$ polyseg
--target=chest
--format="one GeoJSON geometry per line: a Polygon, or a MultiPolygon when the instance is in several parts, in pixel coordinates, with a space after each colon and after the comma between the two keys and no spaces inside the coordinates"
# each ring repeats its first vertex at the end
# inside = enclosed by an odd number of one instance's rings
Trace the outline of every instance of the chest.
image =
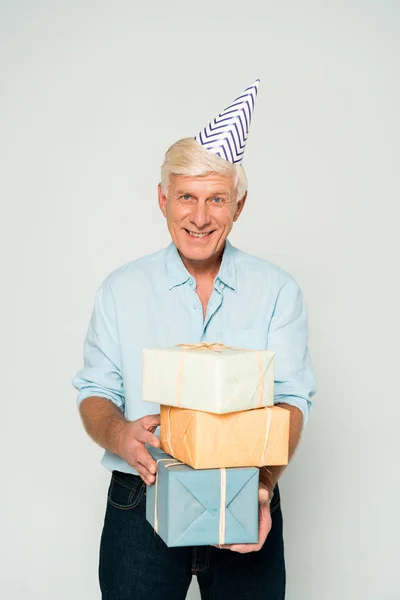
{"type": "Polygon", "coordinates": [[[213,284],[198,284],[197,287],[196,292],[200,300],[202,308],[203,316],[204,319],[207,313],[207,307],[211,296],[213,291],[213,284]]]}
{"type": "Polygon", "coordinates": [[[201,341],[218,342],[240,347],[257,348],[266,348],[268,328],[274,305],[273,299],[266,302],[265,290],[253,287],[250,291],[246,286],[236,291],[223,287],[215,290],[212,285],[188,285],[180,285],[170,289],[158,286],[148,293],[133,281],[129,292],[115,298],[115,309],[121,358],[126,368],[126,376],[137,377],[137,373],[133,374],[132,364],[140,365],[142,348],[168,347],[181,343],[197,343],[201,341]]]}

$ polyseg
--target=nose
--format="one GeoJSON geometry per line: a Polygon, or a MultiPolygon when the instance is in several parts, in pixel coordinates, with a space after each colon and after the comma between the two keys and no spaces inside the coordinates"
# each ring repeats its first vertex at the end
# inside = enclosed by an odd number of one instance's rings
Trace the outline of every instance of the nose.
{"type": "Polygon", "coordinates": [[[195,225],[197,229],[201,229],[210,224],[211,219],[208,206],[206,202],[197,201],[193,208],[193,210],[190,217],[190,221],[195,225]]]}

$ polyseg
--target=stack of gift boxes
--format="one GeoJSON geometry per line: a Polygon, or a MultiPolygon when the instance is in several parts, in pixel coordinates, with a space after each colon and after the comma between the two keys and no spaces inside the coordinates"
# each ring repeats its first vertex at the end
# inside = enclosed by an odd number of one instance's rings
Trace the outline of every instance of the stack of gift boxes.
{"type": "Polygon", "coordinates": [[[256,543],[258,538],[258,494],[259,468],[265,466],[284,465],[288,463],[289,411],[274,405],[274,353],[266,350],[249,350],[232,348],[218,344],[181,345],[164,349],[143,349],[143,400],[161,405],[160,449],[147,448],[157,463],[156,483],[147,488],[146,518],[168,546],[246,543],[256,543]]]}

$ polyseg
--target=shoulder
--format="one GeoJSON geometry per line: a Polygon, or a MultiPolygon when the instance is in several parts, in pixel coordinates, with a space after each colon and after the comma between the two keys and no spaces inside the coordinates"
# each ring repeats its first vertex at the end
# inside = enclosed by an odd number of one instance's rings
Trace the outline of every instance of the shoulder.
{"type": "Polygon", "coordinates": [[[297,294],[300,290],[299,285],[293,276],[280,266],[266,259],[253,255],[247,253],[235,247],[232,247],[232,252],[235,262],[237,272],[238,280],[243,282],[247,285],[260,285],[264,284],[268,285],[269,289],[273,289],[277,293],[285,290],[290,294],[297,294]]]}
{"type": "Polygon", "coordinates": [[[121,266],[110,273],[100,286],[100,290],[116,293],[129,287],[133,284],[144,284],[156,279],[165,272],[165,261],[166,247],[153,253],[133,260],[121,266]]]}

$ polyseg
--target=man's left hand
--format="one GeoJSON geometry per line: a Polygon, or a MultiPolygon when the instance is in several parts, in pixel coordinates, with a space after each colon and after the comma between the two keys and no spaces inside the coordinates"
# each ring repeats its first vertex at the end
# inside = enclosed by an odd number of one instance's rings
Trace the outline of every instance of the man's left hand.
{"type": "Polygon", "coordinates": [[[216,546],[217,548],[226,549],[243,554],[258,551],[261,549],[268,535],[272,525],[272,521],[270,511],[270,493],[263,484],[260,484],[259,489],[259,520],[258,543],[254,544],[236,544],[216,546]]]}

